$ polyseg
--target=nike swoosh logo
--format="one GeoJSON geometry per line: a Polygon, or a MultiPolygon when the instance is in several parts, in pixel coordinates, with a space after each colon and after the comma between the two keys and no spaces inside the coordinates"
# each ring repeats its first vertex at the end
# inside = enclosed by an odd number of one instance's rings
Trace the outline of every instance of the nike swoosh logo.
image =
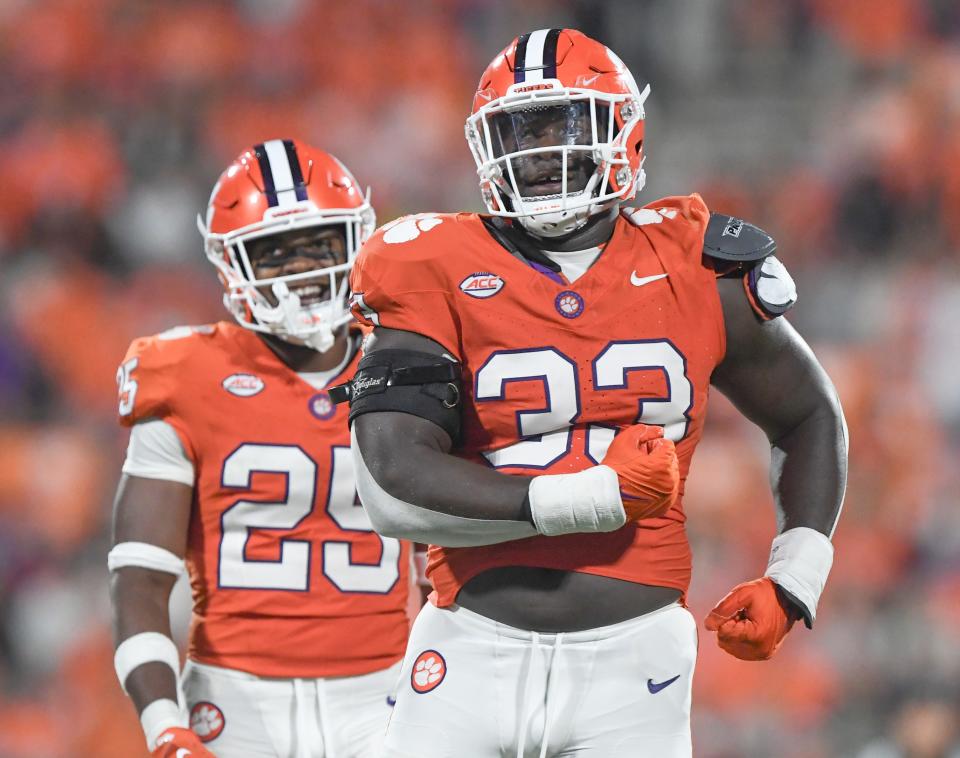
{"type": "Polygon", "coordinates": [[[592,84],[599,78],[599,73],[591,77],[583,79],[580,86],[588,87],[592,84]]]}
{"type": "Polygon", "coordinates": [[[634,270],[631,274],[630,278],[631,284],[637,287],[643,286],[647,284],[667,277],[669,275],[666,273],[644,277],[638,277],[634,270]]]}
{"type": "Polygon", "coordinates": [[[193,754],[189,749],[182,748],[177,750],[176,758],[185,758],[193,754]]]}
{"type": "Polygon", "coordinates": [[[648,679],[647,684],[648,691],[652,694],[656,694],[676,681],[680,678],[680,674],[668,680],[656,684],[652,679],[648,679]]]}

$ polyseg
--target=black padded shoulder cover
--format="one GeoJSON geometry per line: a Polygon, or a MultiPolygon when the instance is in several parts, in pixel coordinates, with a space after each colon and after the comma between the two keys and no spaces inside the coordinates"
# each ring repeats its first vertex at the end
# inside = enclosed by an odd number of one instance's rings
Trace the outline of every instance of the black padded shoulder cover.
{"type": "Polygon", "coordinates": [[[758,261],[773,255],[776,251],[776,242],[770,235],[761,229],[738,218],[714,212],[710,216],[704,239],[704,254],[711,258],[742,263],[758,261]]]}

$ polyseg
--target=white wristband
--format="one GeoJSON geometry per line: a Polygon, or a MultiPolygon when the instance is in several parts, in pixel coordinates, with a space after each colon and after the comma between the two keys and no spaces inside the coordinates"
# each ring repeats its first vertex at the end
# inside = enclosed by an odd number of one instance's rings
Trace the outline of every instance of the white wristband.
{"type": "Polygon", "coordinates": [[[146,740],[148,750],[152,752],[155,748],[157,740],[163,732],[170,728],[177,727],[187,728],[187,718],[177,703],[169,699],[158,699],[146,706],[139,717],[146,740]]]}
{"type": "Polygon", "coordinates": [[[773,540],[767,569],[765,575],[795,598],[805,608],[809,626],[815,619],[818,602],[826,582],[833,560],[833,547],[831,541],[822,533],[807,527],[796,527],[783,532],[773,540]]]}
{"type": "Polygon", "coordinates": [[[117,647],[114,658],[115,671],[123,689],[126,693],[126,680],[131,672],[139,666],[149,662],[160,662],[169,666],[178,678],[180,667],[179,655],[176,645],[168,636],[157,632],[142,632],[126,639],[117,647]]]}
{"type": "Polygon", "coordinates": [[[112,572],[120,568],[129,566],[149,569],[178,576],[184,572],[184,564],[183,560],[170,551],[152,544],[140,542],[123,542],[115,545],[108,553],[108,570],[112,572]]]}
{"type": "Polygon", "coordinates": [[[611,467],[598,465],[573,474],[543,475],[533,478],[529,488],[529,499],[533,523],[539,533],[548,536],[576,533],[614,531],[626,523],[626,514],[623,507],[617,474],[611,467]]]}

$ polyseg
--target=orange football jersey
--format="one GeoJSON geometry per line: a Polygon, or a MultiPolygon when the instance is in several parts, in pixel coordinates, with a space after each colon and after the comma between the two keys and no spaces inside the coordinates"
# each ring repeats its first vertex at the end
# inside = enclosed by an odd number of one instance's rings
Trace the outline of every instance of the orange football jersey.
{"type": "Polygon", "coordinates": [[[664,426],[665,437],[676,441],[681,476],[681,497],[664,517],[632,523],[615,532],[532,538],[482,547],[430,548],[428,570],[440,607],[452,603],[463,584],[482,571],[498,566],[523,565],[572,570],[687,591],[692,562],[684,527],[682,489],[704,422],[710,376],[725,351],[724,326],[714,270],[702,260],[703,238],[709,215],[699,195],[661,199],[641,209],[623,208],[612,237],[592,267],[572,285],[560,275],[516,257],[494,239],[477,214],[412,216],[385,226],[364,246],[353,271],[354,313],[363,324],[418,332],[445,346],[463,365],[462,443],[455,454],[511,474],[574,473],[601,461],[616,429],[639,422],[664,426]]]}
{"type": "MultiPolygon", "coordinates": [[[[194,606],[188,655],[196,661],[271,677],[320,677],[364,674],[390,666],[403,655],[408,629],[406,609],[409,574],[409,545],[374,533],[355,493],[346,406],[335,406],[325,391],[314,389],[277,358],[259,336],[234,324],[222,322],[205,327],[183,327],[133,342],[119,371],[121,423],[129,426],[146,419],[161,418],[173,426],[195,468],[194,498],[186,555],[194,606]]],[[[355,356],[331,385],[351,377],[359,357],[355,356]]]]}

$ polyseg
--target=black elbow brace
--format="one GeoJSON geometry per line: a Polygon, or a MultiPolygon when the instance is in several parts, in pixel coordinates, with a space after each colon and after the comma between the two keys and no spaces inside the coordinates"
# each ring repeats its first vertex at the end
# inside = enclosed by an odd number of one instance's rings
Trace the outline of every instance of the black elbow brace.
{"type": "Polygon", "coordinates": [[[460,415],[460,390],[461,364],[428,353],[398,349],[384,349],[366,355],[360,360],[356,373],[350,382],[329,389],[330,395],[335,403],[350,401],[349,423],[364,413],[379,412],[400,412],[418,416],[436,424],[445,430],[455,444],[459,443],[461,422],[460,415]]]}

